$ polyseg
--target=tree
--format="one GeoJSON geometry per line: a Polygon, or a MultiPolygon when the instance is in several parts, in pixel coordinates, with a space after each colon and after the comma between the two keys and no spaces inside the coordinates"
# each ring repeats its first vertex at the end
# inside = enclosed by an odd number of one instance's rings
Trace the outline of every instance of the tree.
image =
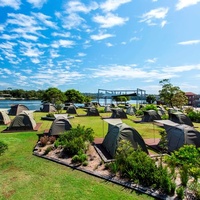
{"type": "Polygon", "coordinates": [[[49,102],[55,104],[55,103],[60,101],[64,103],[64,102],[66,98],[63,92],[60,90],[56,88],[48,88],[48,89],[44,91],[44,93],[42,97],[42,101],[45,102],[49,102]]]}
{"type": "Polygon", "coordinates": [[[69,89],[71,90],[68,90],[64,93],[66,97],[66,101],[68,102],[75,103],[83,103],[85,98],[84,95],[83,95],[78,91],[73,89],[69,89]]]}
{"type": "Polygon", "coordinates": [[[150,104],[154,103],[156,101],[156,97],[153,95],[149,95],[146,97],[146,101],[150,104]]]}
{"type": "Polygon", "coordinates": [[[188,100],[188,99],[184,92],[182,91],[180,91],[176,93],[172,98],[172,102],[173,106],[175,106],[179,108],[180,108],[185,105],[187,104],[188,100]]]}
{"type": "Polygon", "coordinates": [[[117,102],[125,102],[125,104],[128,99],[129,101],[129,97],[125,96],[113,96],[113,99],[117,102]]]}
{"type": "Polygon", "coordinates": [[[182,102],[185,102],[185,96],[183,90],[182,92],[178,86],[174,86],[170,83],[169,79],[164,79],[158,83],[160,83],[161,86],[162,84],[162,88],[163,89],[159,90],[160,100],[163,101],[163,102],[171,107],[176,106],[180,107],[182,104],[182,102]],[[175,104],[175,99],[178,102],[176,103],[175,104]]]}

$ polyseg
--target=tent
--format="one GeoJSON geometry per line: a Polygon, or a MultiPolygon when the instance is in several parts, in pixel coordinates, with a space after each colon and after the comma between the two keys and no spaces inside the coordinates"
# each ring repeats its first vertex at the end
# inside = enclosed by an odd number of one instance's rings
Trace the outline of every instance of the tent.
{"type": "Polygon", "coordinates": [[[99,112],[97,108],[93,107],[89,107],[91,108],[87,108],[87,112],[86,116],[99,116],[99,112]]]}
{"type": "Polygon", "coordinates": [[[67,112],[69,114],[77,114],[76,109],[77,108],[73,105],[72,105],[68,106],[66,113],[67,112]]]}
{"type": "Polygon", "coordinates": [[[29,110],[25,105],[19,104],[14,104],[16,105],[11,105],[11,109],[9,111],[8,115],[12,115],[15,116],[19,114],[23,111],[25,110],[29,110]]]}
{"type": "Polygon", "coordinates": [[[119,143],[122,139],[130,141],[135,150],[136,149],[139,147],[145,152],[148,153],[148,151],[147,149],[144,141],[140,134],[132,127],[129,126],[121,121],[121,119],[104,119],[108,124],[108,131],[103,141],[102,145],[113,158],[114,158],[117,148],[119,143]]]}
{"type": "Polygon", "coordinates": [[[7,113],[7,108],[6,110],[2,109],[1,111],[0,109],[0,124],[5,124],[5,125],[10,123],[11,121],[7,113]]]}
{"type": "Polygon", "coordinates": [[[173,121],[173,122],[181,124],[185,124],[189,126],[194,126],[190,118],[186,115],[180,112],[175,112],[177,113],[173,113],[169,114],[169,120],[173,121]]]}
{"type": "Polygon", "coordinates": [[[7,129],[8,130],[35,130],[36,126],[36,123],[33,117],[32,116],[31,112],[22,112],[13,119],[10,125],[7,129]]]}
{"type": "Polygon", "coordinates": [[[136,111],[136,108],[131,106],[129,106],[126,111],[126,114],[133,115],[135,115],[136,111]]]}
{"type": "Polygon", "coordinates": [[[40,111],[43,112],[56,112],[57,111],[54,105],[50,103],[44,103],[43,106],[43,108],[40,108],[40,111]]]}
{"type": "Polygon", "coordinates": [[[50,129],[48,134],[51,135],[55,135],[53,136],[59,135],[63,133],[68,130],[70,130],[72,126],[71,125],[69,121],[66,117],[62,116],[57,117],[54,121],[53,121],[50,129]]]}
{"type": "Polygon", "coordinates": [[[125,118],[126,120],[127,116],[123,109],[121,108],[115,108],[117,109],[113,108],[111,109],[112,113],[111,118],[125,118]]]}
{"type": "Polygon", "coordinates": [[[200,147],[200,132],[195,129],[195,128],[184,124],[180,124],[173,122],[169,120],[156,120],[156,122],[164,124],[164,128],[165,128],[167,134],[168,150],[170,152],[177,150],[184,145],[195,145],[196,147],[200,147]]]}
{"type": "Polygon", "coordinates": [[[106,105],[104,108],[104,112],[112,112],[110,106],[111,105],[106,105]]]}
{"type": "Polygon", "coordinates": [[[161,116],[154,110],[147,110],[142,112],[144,113],[144,114],[142,118],[141,122],[153,122],[155,120],[161,120],[161,116]]]}

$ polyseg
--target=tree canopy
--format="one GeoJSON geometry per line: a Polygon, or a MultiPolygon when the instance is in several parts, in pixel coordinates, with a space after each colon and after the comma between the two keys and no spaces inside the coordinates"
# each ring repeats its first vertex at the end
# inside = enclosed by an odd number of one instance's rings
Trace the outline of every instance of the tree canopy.
{"type": "Polygon", "coordinates": [[[156,100],[156,99],[155,95],[149,95],[146,97],[146,101],[150,104],[154,103],[156,100]]]}
{"type": "Polygon", "coordinates": [[[66,98],[63,92],[60,90],[56,88],[49,88],[46,90],[45,91],[42,97],[42,101],[45,102],[49,102],[55,104],[57,102],[62,102],[64,103],[66,98]]]}
{"type": "Polygon", "coordinates": [[[68,90],[64,93],[66,97],[66,101],[68,102],[75,103],[83,103],[84,101],[84,95],[83,95],[78,91],[74,89],[69,89],[71,90],[68,90]]]}
{"type": "Polygon", "coordinates": [[[164,79],[158,83],[163,86],[161,90],[159,90],[160,100],[171,107],[175,106],[180,107],[186,104],[187,102],[187,98],[185,94],[178,86],[174,86],[171,84],[169,79],[164,79]]]}

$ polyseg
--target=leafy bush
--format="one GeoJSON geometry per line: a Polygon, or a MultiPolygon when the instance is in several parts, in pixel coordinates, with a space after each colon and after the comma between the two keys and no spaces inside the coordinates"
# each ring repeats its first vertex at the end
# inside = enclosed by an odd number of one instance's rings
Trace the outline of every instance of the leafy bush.
{"type": "Polygon", "coordinates": [[[162,150],[163,153],[167,153],[168,151],[168,147],[167,134],[165,130],[160,130],[160,133],[159,131],[161,138],[159,144],[159,146],[162,150]]]}
{"type": "Polygon", "coordinates": [[[142,110],[137,110],[135,114],[137,116],[143,116],[144,114],[142,110]]]}
{"type": "Polygon", "coordinates": [[[0,156],[8,149],[8,145],[2,141],[0,141],[0,156]]]}
{"type": "Polygon", "coordinates": [[[194,111],[193,107],[188,107],[185,109],[185,113],[187,113],[187,114],[194,111]]]}
{"type": "Polygon", "coordinates": [[[93,136],[94,132],[93,129],[89,128],[86,128],[83,126],[78,125],[76,128],[72,128],[71,130],[67,131],[59,137],[56,141],[55,146],[59,146],[60,145],[64,148],[64,152],[67,154],[72,156],[75,155],[79,154],[80,151],[84,152],[87,150],[88,144],[89,143],[93,142],[94,138],[93,136]]]}
{"type": "Polygon", "coordinates": [[[72,158],[72,163],[85,163],[83,162],[87,161],[87,155],[85,154],[77,154],[79,155],[74,155],[72,158]]]}
{"type": "Polygon", "coordinates": [[[145,111],[148,110],[153,110],[158,111],[158,109],[156,105],[152,104],[149,104],[147,105],[141,109],[145,111]]]}
{"type": "Polygon", "coordinates": [[[176,191],[178,198],[182,200],[184,197],[184,188],[185,187],[181,186],[180,187],[176,189],[176,191]]]}
{"type": "Polygon", "coordinates": [[[190,111],[187,115],[191,120],[191,121],[199,123],[200,121],[200,112],[191,111],[191,113],[190,111]]]}
{"type": "Polygon", "coordinates": [[[134,149],[129,142],[122,140],[120,143],[116,153],[115,162],[115,164],[110,165],[109,168],[114,172],[118,170],[120,173],[122,177],[124,177],[128,178],[135,183],[138,183],[144,186],[151,186],[156,188],[160,188],[160,190],[168,194],[170,194],[174,193],[176,187],[174,181],[172,181],[170,177],[171,177],[167,169],[168,168],[164,168],[160,165],[158,168],[155,162],[155,160],[151,159],[147,154],[139,149],[138,150],[134,150],[134,149]]]}
{"type": "Polygon", "coordinates": [[[54,117],[54,113],[49,113],[45,115],[47,116],[45,117],[54,117]]]}

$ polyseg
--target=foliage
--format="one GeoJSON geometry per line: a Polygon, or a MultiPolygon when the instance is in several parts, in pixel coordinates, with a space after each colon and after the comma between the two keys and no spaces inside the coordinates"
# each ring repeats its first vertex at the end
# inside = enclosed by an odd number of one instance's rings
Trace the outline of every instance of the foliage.
{"type": "Polygon", "coordinates": [[[47,143],[49,139],[48,136],[44,136],[40,137],[40,145],[42,146],[46,146],[47,143]]]}
{"type": "Polygon", "coordinates": [[[193,183],[189,184],[189,189],[194,192],[194,194],[196,198],[196,199],[200,199],[200,183],[198,182],[191,182],[193,183]]]}
{"type": "Polygon", "coordinates": [[[69,155],[75,155],[82,151],[83,152],[85,152],[87,149],[88,142],[92,142],[94,138],[93,136],[94,132],[93,129],[89,128],[86,128],[83,126],[78,125],[76,128],[72,128],[71,130],[67,131],[58,138],[57,141],[56,145],[60,145],[64,147],[64,152],[69,155]]]}
{"type": "Polygon", "coordinates": [[[127,96],[114,96],[112,97],[114,101],[115,100],[117,102],[124,102],[125,103],[131,98],[127,96]]]}
{"type": "Polygon", "coordinates": [[[154,103],[156,100],[156,99],[155,95],[149,95],[146,97],[146,101],[150,104],[154,103]]]}
{"type": "Polygon", "coordinates": [[[137,116],[143,116],[144,114],[142,110],[137,110],[135,114],[137,116]]]}
{"type": "Polygon", "coordinates": [[[48,113],[47,112],[46,117],[54,117],[54,113],[48,113]]]}
{"type": "Polygon", "coordinates": [[[178,198],[182,200],[184,197],[184,188],[185,187],[181,186],[180,187],[176,189],[176,191],[178,198]]]}
{"type": "Polygon", "coordinates": [[[61,101],[56,101],[55,103],[55,107],[58,113],[62,113],[62,111],[63,105],[61,101]]]}
{"type": "Polygon", "coordinates": [[[172,101],[172,105],[178,107],[178,108],[182,108],[182,106],[186,105],[188,103],[188,99],[184,92],[182,91],[177,91],[174,95],[171,100],[172,101]]]}
{"type": "Polygon", "coordinates": [[[175,106],[180,107],[184,105],[185,105],[185,101],[187,97],[185,96],[184,92],[182,92],[178,86],[174,86],[170,83],[169,79],[163,79],[163,80],[159,82],[162,87],[161,91],[160,89],[159,92],[160,100],[171,107],[175,106]]]}
{"type": "Polygon", "coordinates": [[[143,111],[149,110],[153,110],[158,111],[158,109],[156,105],[152,104],[149,104],[142,108],[143,111]]]}
{"type": "Polygon", "coordinates": [[[186,115],[187,114],[195,110],[194,109],[193,107],[187,107],[185,110],[186,115]]]}
{"type": "Polygon", "coordinates": [[[41,100],[44,102],[49,102],[55,104],[57,102],[64,102],[66,98],[63,92],[60,90],[56,88],[47,88],[49,89],[45,90],[41,100]]]}
{"type": "Polygon", "coordinates": [[[92,98],[91,96],[84,96],[84,102],[87,103],[91,102],[92,98]]]}
{"type": "Polygon", "coordinates": [[[191,121],[199,123],[200,121],[200,112],[190,111],[187,115],[191,120],[191,121]]]}
{"type": "Polygon", "coordinates": [[[175,184],[173,180],[171,180],[170,175],[167,169],[168,168],[164,168],[160,165],[158,168],[154,160],[150,158],[147,154],[139,149],[138,150],[134,150],[134,149],[128,141],[121,140],[115,156],[115,161],[116,162],[111,165],[110,165],[113,172],[117,171],[118,170],[123,177],[127,177],[128,178],[135,183],[138,183],[144,186],[151,186],[156,188],[160,188],[163,192],[167,194],[171,194],[174,193],[175,189],[175,184]]]}
{"type": "Polygon", "coordinates": [[[8,149],[8,145],[2,141],[0,141],[0,156],[8,149]]]}
{"type": "Polygon", "coordinates": [[[83,103],[85,98],[84,95],[83,95],[78,91],[74,89],[69,89],[71,90],[68,90],[64,93],[66,97],[66,102],[75,103],[83,103]]]}
{"type": "Polygon", "coordinates": [[[167,153],[168,151],[168,145],[167,136],[167,132],[164,130],[160,130],[161,140],[160,138],[159,146],[161,149],[162,153],[167,153]]]}
{"type": "Polygon", "coordinates": [[[83,164],[86,160],[87,162],[87,155],[83,153],[78,152],[78,155],[74,155],[72,158],[72,163],[80,163],[83,164]]]}

